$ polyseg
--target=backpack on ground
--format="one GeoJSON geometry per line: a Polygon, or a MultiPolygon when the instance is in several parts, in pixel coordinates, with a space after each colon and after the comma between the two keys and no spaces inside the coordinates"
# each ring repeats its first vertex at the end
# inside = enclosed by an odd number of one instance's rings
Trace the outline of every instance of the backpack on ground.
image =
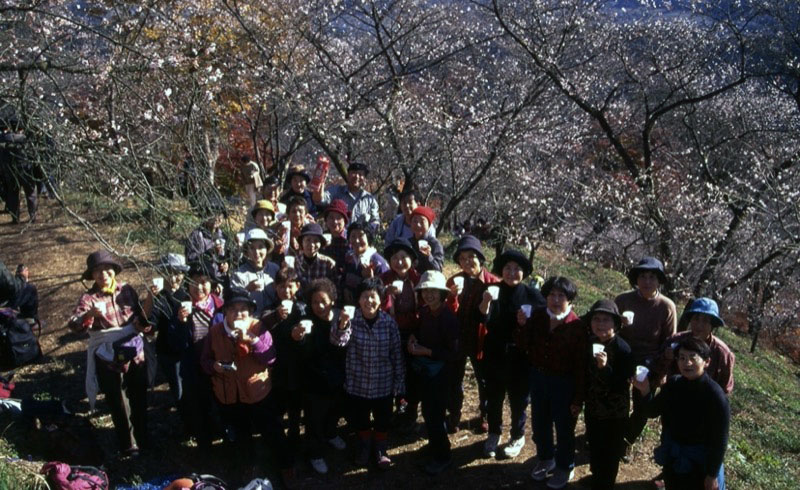
{"type": "Polygon", "coordinates": [[[222,480],[212,475],[206,474],[192,474],[187,477],[178,479],[172,482],[165,490],[226,490],[227,484],[222,480]]]}
{"type": "Polygon", "coordinates": [[[65,463],[59,462],[47,462],[39,472],[45,476],[49,485],[52,490],[109,490],[109,482],[106,473],[96,467],[88,466],[71,466],[65,463]]]}
{"type": "MultiPolygon", "coordinates": [[[[14,368],[31,363],[41,356],[41,350],[37,336],[34,332],[34,328],[39,324],[34,320],[29,320],[18,317],[16,312],[9,308],[1,308],[0,313],[0,368],[14,368]]],[[[41,329],[39,325],[39,334],[41,334],[41,329]]]]}

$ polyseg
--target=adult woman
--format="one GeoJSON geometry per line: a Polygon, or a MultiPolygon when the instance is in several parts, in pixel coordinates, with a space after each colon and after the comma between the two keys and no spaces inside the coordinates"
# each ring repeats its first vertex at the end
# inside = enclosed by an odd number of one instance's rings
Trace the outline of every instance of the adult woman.
{"type": "Polygon", "coordinates": [[[356,463],[363,467],[369,462],[371,443],[374,443],[376,461],[380,469],[387,469],[392,465],[388,453],[387,436],[391,417],[393,397],[404,391],[405,369],[397,325],[391,316],[381,310],[383,284],[377,278],[364,279],[358,289],[358,308],[353,318],[331,332],[331,342],[339,346],[347,346],[345,377],[345,390],[350,397],[351,417],[352,422],[358,432],[359,446],[356,457],[356,463]],[[370,414],[374,422],[370,423],[370,414]]]}
{"type": "MultiPolygon", "coordinates": [[[[663,264],[653,257],[644,257],[628,273],[627,277],[634,289],[616,297],[615,302],[621,312],[629,311],[633,313],[633,322],[629,324],[627,319],[623,317],[624,325],[619,334],[630,345],[635,363],[651,368],[651,379],[656,385],[662,381],[655,378],[654,362],[666,340],[675,333],[677,321],[675,304],[660,292],[660,288],[667,282],[663,264]]],[[[627,443],[632,445],[641,433],[646,423],[646,418],[640,409],[641,397],[634,391],[633,400],[633,409],[626,434],[627,443]]]]}
{"type": "MultiPolygon", "coordinates": [[[[74,332],[88,331],[90,336],[87,352],[86,390],[90,407],[94,409],[98,390],[103,393],[110,407],[118,446],[123,455],[137,455],[140,447],[147,446],[146,394],[147,384],[146,369],[143,362],[130,362],[124,375],[114,361],[113,344],[135,335],[140,331],[149,330],[149,326],[144,328],[132,322],[135,311],[141,310],[137,293],[131,286],[116,279],[123,268],[108,251],[95,251],[86,258],[87,269],[82,274],[82,280],[93,280],[93,286],[81,296],[68,324],[74,332]]],[[[140,320],[145,320],[142,312],[140,320]]]]}
{"type": "Polygon", "coordinates": [[[460,423],[463,401],[463,382],[467,358],[470,359],[477,384],[481,422],[480,432],[488,432],[486,380],[484,371],[483,344],[486,333],[486,327],[474,314],[487,286],[499,283],[500,279],[487,270],[483,265],[486,260],[479,240],[471,235],[465,235],[459,240],[453,259],[462,270],[450,278],[447,283],[451,292],[446,303],[457,315],[460,330],[459,341],[459,352],[453,364],[453,373],[448,390],[448,410],[449,414],[448,427],[451,432],[457,431],[460,423]]]}
{"type": "Polygon", "coordinates": [[[237,437],[241,437],[244,443],[241,455],[255,465],[255,460],[251,445],[252,426],[256,426],[275,455],[285,476],[290,475],[292,466],[291,454],[278,449],[286,446],[286,438],[281,426],[274,397],[270,397],[271,385],[268,368],[275,361],[275,350],[270,333],[251,314],[257,306],[244,289],[229,289],[226,293],[223,321],[213,324],[203,345],[201,364],[205,373],[211,377],[212,390],[224,420],[236,429],[237,437]]]}
{"type": "Polygon", "coordinates": [[[586,433],[590,448],[590,466],[593,490],[608,490],[613,489],[619,465],[625,446],[624,437],[630,405],[630,389],[629,378],[633,375],[634,365],[630,349],[627,343],[616,334],[621,326],[621,319],[616,304],[609,300],[598,300],[583,318],[584,324],[588,324],[591,334],[589,340],[592,346],[592,353],[587,352],[585,419],[586,433]]]}
{"type": "Polygon", "coordinates": [[[503,453],[510,458],[516,457],[524,445],[525,410],[529,400],[529,379],[527,362],[521,345],[515,341],[514,332],[517,328],[516,312],[525,304],[536,310],[546,303],[540,293],[522,282],[532,271],[532,265],[525,255],[515,250],[507,250],[494,260],[494,272],[501,274],[502,280],[497,287],[496,299],[488,289],[484,291],[477,313],[481,322],[485,322],[487,330],[484,344],[485,366],[487,385],[487,408],[489,433],[484,445],[484,454],[488,457],[495,457],[502,426],[503,402],[507,393],[511,412],[511,439],[503,453]]]}
{"type": "Polygon", "coordinates": [[[655,461],[663,466],[664,483],[667,489],[694,490],[725,490],[723,461],[728,439],[730,416],[730,408],[727,398],[717,383],[710,379],[706,371],[710,358],[709,346],[700,340],[690,336],[681,341],[677,349],[677,361],[680,374],[671,377],[654,397],[649,381],[634,381],[634,386],[644,398],[643,411],[649,417],[661,416],[662,424],[661,444],[655,451],[655,461]]]}
{"type": "Polygon", "coordinates": [[[572,310],[572,302],[577,295],[577,288],[568,278],[553,275],[543,284],[542,293],[546,300],[546,307],[535,311],[527,320],[523,311],[517,311],[517,321],[521,325],[519,342],[527,354],[530,367],[530,384],[533,437],[537,450],[538,461],[531,474],[534,480],[543,481],[553,472],[547,484],[548,488],[563,488],[573,476],[575,444],[574,430],[582,405],[584,389],[586,336],[584,327],[579,318],[572,310]],[[553,427],[556,431],[556,446],[553,442],[553,427]]]}

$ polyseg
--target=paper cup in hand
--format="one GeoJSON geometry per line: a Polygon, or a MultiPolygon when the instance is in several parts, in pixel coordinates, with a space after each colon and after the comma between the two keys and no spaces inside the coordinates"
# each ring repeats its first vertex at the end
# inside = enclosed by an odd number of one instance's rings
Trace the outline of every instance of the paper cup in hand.
{"type": "Polygon", "coordinates": [[[604,352],[604,345],[599,343],[593,343],[592,346],[592,351],[594,356],[602,352],[604,352]]]}
{"type": "Polygon", "coordinates": [[[426,240],[422,239],[418,240],[418,247],[420,250],[429,248],[429,244],[426,240]]]}
{"type": "Polygon", "coordinates": [[[463,290],[464,282],[464,277],[460,276],[458,276],[453,278],[453,283],[455,284],[459,291],[463,290]]]}
{"type": "Polygon", "coordinates": [[[281,305],[287,309],[288,313],[291,313],[292,311],[294,302],[291,300],[282,300],[281,303],[281,305]]]}
{"type": "Polygon", "coordinates": [[[164,284],[164,279],[161,277],[157,277],[152,279],[152,285],[159,291],[163,290],[164,284]]]}
{"type": "Polygon", "coordinates": [[[192,311],[192,306],[193,306],[191,301],[185,301],[181,303],[182,308],[183,308],[190,312],[192,311]]]}
{"type": "Polygon", "coordinates": [[[101,314],[105,315],[107,311],[107,306],[105,302],[98,302],[93,304],[93,305],[101,314]]]}
{"type": "Polygon", "coordinates": [[[634,316],[634,312],[632,311],[623,311],[622,316],[626,318],[629,326],[633,324],[634,316]]]}
{"type": "Polygon", "coordinates": [[[392,282],[392,286],[393,286],[397,289],[398,293],[402,293],[404,284],[404,282],[400,280],[397,280],[392,282]]]}
{"type": "Polygon", "coordinates": [[[355,311],[355,306],[351,305],[347,305],[343,307],[343,309],[349,319],[353,319],[355,311]]]}
{"type": "Polygon", "coordinates": [[[284,229],[291,229],[291,222],[287,220],[282,222],[281,225],[284,229]]]}
{"type": "Polygon", "coordinates": [[[312,320],[307,319],[300,322],[300,326],[304,329],[305,334],[310,334],[313,324],[312,320]]]}
{"type": "Polygon", "coordinates": [[[295,257],[293,256],[288,256],[288,255],[284,257],[284,261],[288,268],[293,268],[295,267],[295,257]]]}
{"type": "Polygon", "coordinates": [[[243,245],[245,241],[245,233],[241,232],[236,234],[237,242],[240,244],[238,245],[243,245]]]}
{"type": "Polygon", "coordinates": [[[250,322],[247,320],[235,320],[233,325],[235,329],[243,331],[247,330],[248,327],[250,322]]]}
{"type": "Polygon", "coordinates": [[[642,382],[647,378],[649,371],[648,367],[642,366],[641,365],[636,367],[636,379],[638,382],[642,382]]]}
{"type": "Polygon", "coordinates": [[[330,245],[332,241],[332,235],[329,233],[324,233],[323,236],[323,238],[327,245],[330,245]]]}
{"type": "Polygon", "coordinates": [[[530,318],[532,311],[532,305],[528,304],[525,304],[520,307],[522,310],[526,318],[530,318]]]}
{"type": "Polygon", "coordinates": [[[492,298],[492,300],[497,300],[499,296],[499,287],[497,286],[490,286],[486,289],[490,294],[492,298]]]}

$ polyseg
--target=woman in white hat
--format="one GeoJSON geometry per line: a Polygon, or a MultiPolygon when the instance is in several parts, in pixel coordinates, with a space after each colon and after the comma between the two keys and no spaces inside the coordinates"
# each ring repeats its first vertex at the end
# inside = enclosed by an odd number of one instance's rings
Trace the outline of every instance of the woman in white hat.
{"type": "Polygon", "coordinates": [[[445,418],[447,404],[448,378],[452,370],[452,364],[458,353],[458,344],[459,330],[457,316],[445,305],[445,301],[450,292],[443,274],[435,270],[429,270],[424,273],[415,289],[421,297],[418,326],[410,336],[406,347],[412,358],[410,365],[409,377],[415,379],[418,387],[429,441],[430,460],[424,469],[428,474],[439,474],[451,464],[450,444],[447,433],[445,418]]]}

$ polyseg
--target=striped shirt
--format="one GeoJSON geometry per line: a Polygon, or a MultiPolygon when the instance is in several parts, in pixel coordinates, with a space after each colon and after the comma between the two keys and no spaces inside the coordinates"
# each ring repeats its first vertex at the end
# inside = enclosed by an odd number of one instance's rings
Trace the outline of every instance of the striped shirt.
{"type": "Polygon", "coordinates": [[[401,349],[399,331],[396,323],[386,312],[380,312],[372,326],[363,317],[361,311],[357,310],[347,329],[341,330],[334,328],[331,332],[331,341],[334,345],[347,346],[345,376],[345,389],[347,393],[363,398],[372,399],[395,395],[404,392],[405,364],[401,349]]]}

